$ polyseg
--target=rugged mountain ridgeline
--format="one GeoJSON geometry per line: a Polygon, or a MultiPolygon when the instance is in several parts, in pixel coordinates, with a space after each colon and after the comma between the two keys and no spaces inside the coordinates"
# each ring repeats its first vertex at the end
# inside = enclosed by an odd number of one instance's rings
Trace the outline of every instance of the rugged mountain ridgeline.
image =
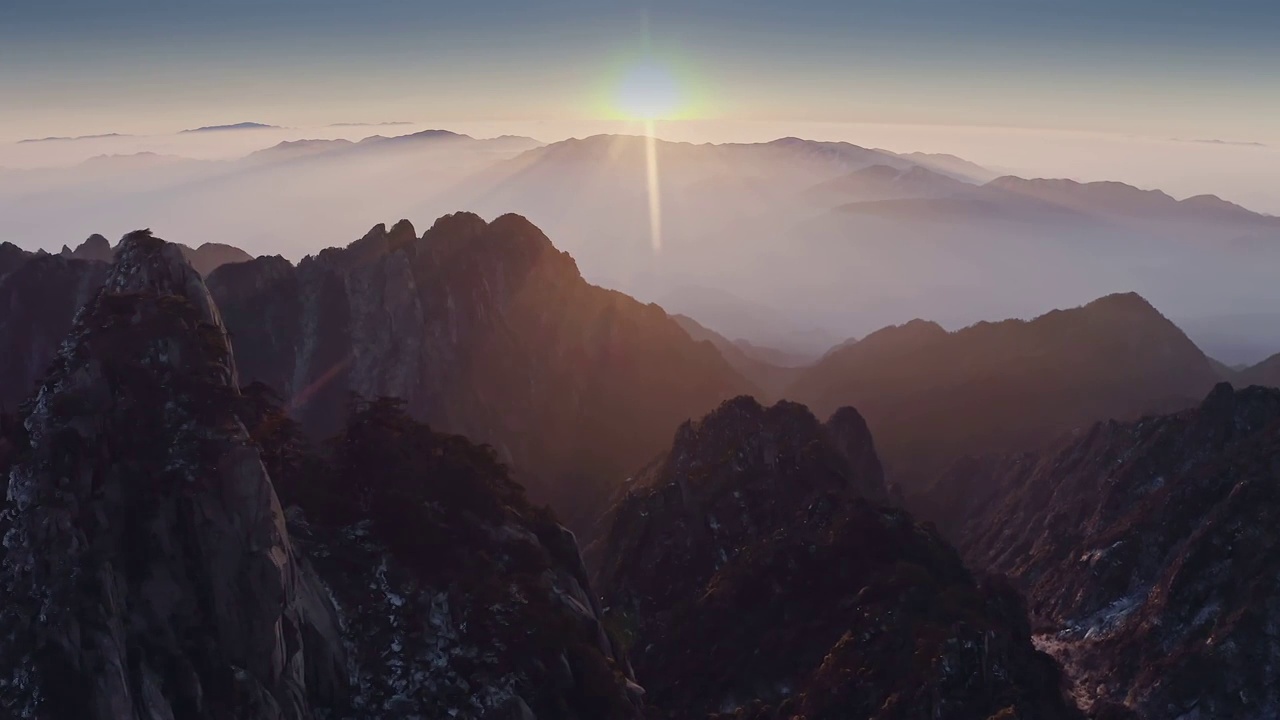
{"type": "Polygon", "coordinates": [[[872,439],[856,410],[842,408],[824,425],[802,406],[783,402],[767,409],[744,396],[731,401],[698,422],[682,425],[668,454],[640,475],[607,520],[607,531],[589,553],[610,623],[625,639],[650,703],[671,718],[1075,718],[1079,712],[1062,698],[1056,664],[1034,650],[1020,599],[998,582],[976,581],[946,542],[901,511],[881,506],[886,491],[872,439]]]}
{"type": "Polygon", "coordinates": [[[660,308],[584,282],[570,256],[555,249],[544,233],[520,216],[505,215],[489,223],[467,212],[442,217],[419,238],[408,221],[377,227],[347,248],[327,250],[294,266],[276,257],[225,266],[210,275],[209,284],[235,340],[245,382],[259,380],[279,390],[309,433],[323,437],[340,424],[348,393],[403,398],[409,413],[438,427],[493,444],[540,500],[549,501],[577,528],[593,522],[618,482],[658,453],[676,425],[751,387],[710,344],[696,342],[660,308]]]}
{"type": "Polygon", "coordinates": [[[340,432],[323,453],[315,453],[261,384],[241,394],[226,329],[202,281],[175,246],[139,232],[125,238],[103,287],[79,317],[36,396],[22,411],[20,427],[6,420],[0,462],[11,463],[0,619],[0,700],[6,717],[103,720],[177,718],[293,719],[395,717],[635,719],[640,692],[605,633],[572,535],[529,504],[490,451],[458,437],[441,435],[410,419],[394,400],[355,402],[340,432]],[[271,473],[297,504],[286,524],[271,473]]]}
{"type": "Polygon", "coordinates": [[[901,484],[907,496],[962,456],[1039,448],[1062,434],[1107,418],[1132,419],[1145,413],[1189,407],[1220,379],[1208,359],[1183,333],[1142,298],[1134,294],[1112,295],[1075,309],[1050,312],[1031,321],[1013,320],[979,324],[951,333],[933,323],[917,321],[879,331],[851,345],[833,350],[792,384],[787,396],[810,406],[821,415],[845,404],[857,407],[867,419],[894,481],[901,484]]]}
{"type": "Polygon", "coordinates": [[[1107,701],[1129,705],[1142,718],[1232,717],[1246,720],[1276,717],[1280,696],[1274,681],[1280,662],[1280,583],[1280,542],[1275,531],[1280,514],[1280,391],[1258,387],[1236,390],[1222,383],[1196,409],[1128,423],[1104,422],[1045,454],[971,461],[938,481],[934,504],[973,567],[1007,574],[1027,595],[1041,645],[1065,663],[1082,702],[1107,701]]]}

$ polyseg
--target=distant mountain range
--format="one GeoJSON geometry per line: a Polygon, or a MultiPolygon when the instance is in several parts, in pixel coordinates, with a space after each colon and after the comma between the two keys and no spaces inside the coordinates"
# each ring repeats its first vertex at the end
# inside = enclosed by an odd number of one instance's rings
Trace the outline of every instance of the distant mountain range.
{"type": "Polygon", "coordinates": [[[18,140],[19,144],[39,143],[52,142],[62,142],[111,138],[132,137],[129,135],[118,133],[107,133],[102,134],[75,136],[56,136],[18,140]]]}
{"type": "Polygon", "coordinates": [[[1003,177],[954,156],[889,151],[788,137],[766,143],[704,144],[653,142],[656,200],[651,204],[647,138],[604,135],[544,144],[527,137],[473,138],[441,128],[400,135],[381,133],[358,141],[326,138],[290,139],[231,161],[191,160],[168,154],[106,155],[76,166],[0,172],[0,236],[53,247],[94,230],[122,231],[145,224],[195,243],[226,242],[296,259],[364,231],[353,217],[439,216],[463,207],[490,218],[512,211],[529,217],[572,253],[585,277],[691,317],[724,336],[790,352],[818,354],[836,341],[923,316],[955,329],[991,317],[1026,317],[1119,291],[1136,290],[1174,318],[1240,316],[1229,337],[1196,329],[1194,336],[1210,353],[1236,365],[1280,352],[1280,340],[1267,341],[1269,326],[1247,320],[1247,312],[1280,302],[1280,292],[1264,270],[1280,259],[1280,222],[1211,195],[1182,199],[1122,184],[1003,177]],[[730,312],[716,297],[748,298],[756,313],[730,312]],[[1240,337],[1257,337],[1262,345],[1245,347],[1240,337]],[[784,337],[799,328],[813,339],[784,337]]]}
{"type": "Polygon", "coordinates": [[[1034,448],[1104,418],[1132,419],[1146,413],[1188,407],[1221,379],[1207,357],[1174,325],[1138,295],[1112,295],[1079,308],[1052,312],[1030,321],[985,322],[951,333],[933,323],[918,320],[877,332],[829,354],[800,376],[785,394],[824,414],[841,405],[853,405],[864,414],[891,471],[909,497],[924,481],[964,455],[1034,448]]]}
{"type": "Polygon", "coordinates": [[[279,129],[279,126],[272,125],[255,122],[241,122],[241,123],[207,126],[183,130],[179,132],[184,133],[197,133],[248,130],[269,129],[279,129]]]}

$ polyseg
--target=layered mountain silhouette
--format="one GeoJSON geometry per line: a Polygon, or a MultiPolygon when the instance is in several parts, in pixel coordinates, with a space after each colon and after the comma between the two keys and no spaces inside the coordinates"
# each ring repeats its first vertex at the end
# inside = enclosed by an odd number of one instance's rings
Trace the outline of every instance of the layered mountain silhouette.
{"type": "Polygon", "coordinates": [[[1066,221],[1111,220],[1241,225],[1280,230],[1280,218],[1258,213],[1212,195],[1200,195],[1178,200],[1159,190],[1146,190],[1116,181],[1079,182],[1074,180],[1002,176],[981,185],[968,184],[918,166],[904,170],[887,166],[873,166],[814,187],[813,199],[847,199],[842,209],[848,212],[918,213],[928,217],[1014,217],[1024,220],[1066,221]],[[887,200],[903,201],[895,203],[875,203],[887,200]]]}
{"type": "Polygon", "coordinates": [[[292,263],[278,256],[226,262],[204,275],[187,248],[136,231],[114,248],[99,236],[56,256],[0,244],[0,342],[18,351],[0,354],[0,471],[8,480],[0,603],[0,708],[13,717],[82,718],[618,718],[1080,718],[1075,698],[1093,718],[1272,717],[1280,699],[1271,680],[1280,652],[1274,629],[1276,491],[1280,390],[1214,385],[1223,374],[1263,384],[1271,362],[1237,372],[1213,362],[1138,294],[1112,295],[1079,308],[952,331],[918,320],[838,346],[803,373],[685,318],[585,282],[573,260],[524,217],[454,213],[420,235],[408,221],[376,226],[357,242],[292,263]],[[771,392],[795,371],[787,400],[767,407],[741,393],[771,392]],[[585,558],[557,513],[591,543],[585,558]]]}
{"type": "Polygon", "coordinates": [[[833,351],[804,373],[788,391],[788,396],[825,414],[846,403],[863,412],[896,479],[911,487],[965,455],[1036,448],[1068,432],[1107,418],[1131,419],[1145,413],[1191,406],[1218,381],[1218,375],[1204,354],[1175,326],[1138,295],[1111,295],[1079,308],[1052,312],[1029,321],[1017,320],[978,324],[953,333],[922,320],[880,330],[852,344],[833,351]]]}
{"type": "MultiPolygon", "coordinates": [[[[533,221],[575,258],[585,277],[756,344],[782,348],[780,328],[814,328],[839,339],[916,317],[927,317],[953,328],[994,317],[1020,317],[1123,289],[1140,292],[1173,318],[1213,317],[1276,303],[1275,285],[1263,270],[1280,262],[1277,220],[1211,196],[1184,198],[1122,184],[1001,176],[955,157],[879,150],[851,144],[791,138],[759,143],[695,144],[654,141],[651,178],[648,137],[597,136],[545,144],[526,138],[474,138],[442,128],[399,135],[380,128],[359,141],[304,137],[292,129],[181,135],[184,143],[239,143],[246,157],[204,160],[145,154],[96,158],[82,164],[0,172],[0,236],[53,248],[91,228],[129,227],[140,218],[192,243],[227,242],[294,259],[368,230],[363,218],[436,217],[464,206],[491,218],[514,211],[533,221]],[[738,323],[709,304],[671,291],[694,284],[768,309],[756,322],[738,323]]],[[[1255,354],[1236,358],[1227,343],[1192,333],[1209,353],[1232,364],[1255,361],[1280,349],[1266,344],[1255,354]]],[[[1270,325],[1243,318],[1233,335],[1262,338],[1270,325]]],[[[102,150],[138,150],[121,141],[102,150]]]]}
{"type": "MultiPolygon", "coordinates": [[[[275,256],[225,264],[208,274],[209,287],[235,340],[235,354],[245,382],[262,382],[283,396],[291,412],[314,438],[329,436],[342,425],[349,393],[403,398],[411,415],[443,429],[492,443],[542,502],[551,501],[576,528],[591,525],[623,478],[657,454],[674,427],[732,396],[755,390],[710,344],[696,342],[661,309],[585,283],[572,260],[529,222],[512,214],[489,223],[464,212],[442,218],[420,237],[406,220],[388,229],[381,224],[350,246],[327,250],[296,265],[275,256]]],[[[98,285],[106,264],[63,257],[33,259],[0,280],[0,287],[16,310],[0,320],[0,334],[24,352],[5,355],[4,396],[10,407],[28,394],[68,329],[77,307],[98,285]]],[[[90,242],[73,251],[83,253],[104,243],[90,242]]]]}
{"type": "Polygon", "coordinates": [[[681,426],[668,453],[640,475],[607,520],[608,530],[591,551],[609,623],[624,637],[650,702],[676,718],[750,718],[1079,717],[1060,691],[1055,663],[1034,650],[1018,596],[998,583],[979,582],[965,570],[953,548],[903,512],[878,505],[885,497],[884,479],[870,434],[855,409],[842,408],[825,424],[794,402],[765,407],[746,397],[731,400],[701,420],[681,426]]]}
{"type": "Polygon", "coordinates": [[[1036,200],[1091,215],[1205,222],[1237,222],[1280,227],[1280,218],[1260,214],[1212,195],[1198,195],[1180,201],[1159,190],[1143,190],[1127,184],[1113,181],[1083,183],[1066,179],[1025,179],[1014,176],[1005,176],[988,182],[983,188],[1015,197],[1036,200]]]}
{"type": "Polygon", "coordinates": [[[785,390],[801,373],[807,359],[769,348],[759,347],[745,341],[732,341],[720,334],[702,325],[692,318],[682,315],[674,315],[673,319],[695,340],[710,342],[720,353],[730,366],[750,382],[767,398],[780,398],[785,390]]]}
{"type": "Polygon", "coordinates": [[[873,165],[837,178],[817,184],[808,193],[810,199],[819,202],[833,203],[910,198],[923,198],[944,197],[968,191],[973,185],[919,165],[903,168],[886,165],[873,165]]]}
{"type": "Polygon", "coordinates": [[[204,126],[180,131],[183,133],[200,133],[251,130],[279,129],[279,126],[271,125],[258,122],[240,122],[240,123],[217,125],[204,126]]]}
{"type": "Polygon", "coordinates": [[[442,217],[420,237],[407,221],[375,228],[347,248],[327,250],[294,266],[276,257],[225,266],[211,275],[208,283],[228,322],[246,381],[259,380],[279,390],[311,434],[328,435],[341,421],[348,392],[405,399],[409,413],[438,427],[493,444],[540,500],[549,501],[576,527],[592,522],[619,481],[658,452],[674,427],[750,387],[710,344],[696,342],[661,309],[586,283],[572,260],[525,218],[508,214],[489,223],[470,213],[442,217]]]}
{"type": "Polygon", "coordinates": [[[1126,423],[1102,422],[1074,439],[1044,453],[970,460],[938,482],[935,506],[973,567],[1007,574],[1027,594],[1040,645],[1063,661],[1084,704],[1109,703],[1126,705],[1141,718],[1196,717],[1271,718],[1280,706],[1273,670],[1280,656],[1280,640],[1275,633],[1278,562],[1276,527],[1280,514],[1276,460],[1280,453],[1280,391],[1255,387],[1239,390],[1222,383],[1193,410],[1126,423]]]}
{"type": "Polygon", "coordinates": [[[8,492],[0,626],[0,704],[7,716],[54,718],[236,718],[248,720],[391,717],[638,719],[641,690],[629,681],[628,663],[606,634],[573,537],[542,511],[533,510],[489,449],[417,424],[394,400],[353,401],[337,436],[323,452],[314,452],[260,383],[241,391],[226,327],[200,276],[176,247],[141,231],[125,237],[103,286],[78,318],[37,394],[20,412],[21,424],[4,420],[0,462],[13,466],[8,492]],[[276,483],[285,494],[289,519],[277,500],[276,483]]]}

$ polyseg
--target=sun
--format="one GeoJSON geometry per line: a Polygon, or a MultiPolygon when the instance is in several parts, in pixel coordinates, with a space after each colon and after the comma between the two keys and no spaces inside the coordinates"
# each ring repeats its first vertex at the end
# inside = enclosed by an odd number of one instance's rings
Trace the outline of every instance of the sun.
{"type": "Polygon", "coordinates": [[[683,101],[680,85],[669,67],[653,59],[646,59],[630,67],[622,76],[618,85],[615,100],[617,110],[626,117],[637,120],[658,120],[672,118],[680,112],[683,101]]]}

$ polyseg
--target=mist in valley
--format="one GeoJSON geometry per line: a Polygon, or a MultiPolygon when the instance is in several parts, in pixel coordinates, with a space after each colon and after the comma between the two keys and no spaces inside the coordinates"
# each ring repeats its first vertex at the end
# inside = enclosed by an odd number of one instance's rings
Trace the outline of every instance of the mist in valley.
{"type": "MultiPolygon", "coordinates": [[[[0,238],[54,252],[97,232],[112,237],[146,226],[194,246],[211,241],[293,260],[361,237],[372,223],[430,219],[463,208],[491,218],[510,211],[525,215],[574,258],[586,279],[693,317],[722,335],[811,357],[887,325],[925,317],[953,330],[984,320],[1032,316],[1115,292],[1137,291],[1179,322],[1213,355],[1229,365],[1253,363],[1280,349],[1276,315],[1266,312],[1280,297],[1268,269],[1279,259],[1280,222],[1262,212],[1276,200],[1257,195],[1259,177],[1274,170],[1273,150],[1265,146],[1003,132],[1005,151],[1022,146],[1020,168],[985,134],[915,130],[916,139],[931,150],[955,148],[997,161],[988,166],[953,152],[890,151],[863,144],[784,137],[742,143],[678,142],[660,138],[694,134],[706,124],[673,122],[653,140],[642,134],[605,134],[562,140],[510,134],[483,136],[391,121],[303,128],[238,125],[147,136],[115,135],[9,143],[0,153],[0,238]],[[1207,197],[1179,204],[1179,188],[1217,188],[1230,201],[1232,184],[1211,182],[1228,165],[1255,190],[1248,210],[1207,197]],[[1015,178],[1124,178],[1170,197],[1113,182],[1082,187],[997,181],[1017,171],[1015,178]]],[[[867,127],[868,138],[902,146],[913,134],[867,127]]],[[[636,123],[613,123],[612,130],[637,130],[636,123]]],[[[491,133],[507,126],[491,123],[476,126],[491,133]]]]}

